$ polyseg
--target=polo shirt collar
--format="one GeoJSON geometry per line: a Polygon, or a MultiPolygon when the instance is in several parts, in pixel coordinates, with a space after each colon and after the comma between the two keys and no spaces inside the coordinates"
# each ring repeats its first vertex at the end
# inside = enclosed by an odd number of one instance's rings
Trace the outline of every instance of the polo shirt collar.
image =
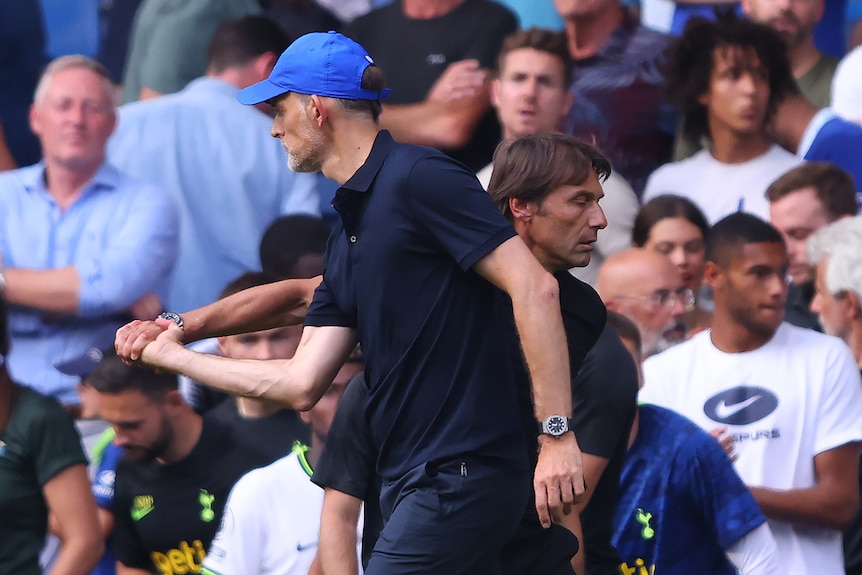
{"type": "MultiPolygon", "coordinates": [[[[115,190],[119,184],[120,176],[119,171],[113,166],[106,162],[103,163],[85,187],[84,193],[97,189],[115,190]]],[[[44,160],[39,163],[21,170],[21,180],[28,191],[39,191],[47,193],[47,188],[45,184],[45,165],[44,160]]]]}
{"type": "Polygon", "coordinates": [[[210,77],[202,77],[194,80],[187,85],[182,92],[193,93],[198,93],[211,96],[220,96],[235,99],[239,89],[235,86],[221,79],[210,77]]]}
{"type": "Polygon", "coordinates": [[[358,192],[368,192],[374,180],[391,150],[395,147],[396,143],[389,132],[385,130],[381,130],[376,137],[368,157],[363,164],[345,184],[340,187],[358,192]]]}

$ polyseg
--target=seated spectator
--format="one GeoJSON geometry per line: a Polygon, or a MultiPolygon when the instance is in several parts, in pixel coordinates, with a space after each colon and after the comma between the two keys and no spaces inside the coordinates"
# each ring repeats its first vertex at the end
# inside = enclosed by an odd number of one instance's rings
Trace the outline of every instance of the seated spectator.
{"type": "Polygon", "coordinates": [[[834,75],[832,85],[832,107],[837,114],[847,120],[862,125],[862,46],[854,49],[842,59],[834,75]]]}
{"type": "MultiPolygon", "coordinates": [[[[503,130],[503,139],[509,141],[531,134],[557,132],[558,125],[572,104],[573,98],[567,87],[570,83],[573,66],[564,34],[540,29],[515,32],[506,38],[499,56],[497,75],[492,84],[491,97],[503,130]]],[[[571,274],[594,286],[601,262],[608,256],[629,246],[631,241],[631,226],[639,205],[637,197],[628,184],[619,174],[613,171],[602,184],[603,191],[602,208],[607,217],[608,225],[598,236],[589,264],[585,267],[572,268],[571,274]]],[[[476,174],[486,189],[491,178],[493,163],[476,174]]]]}
{"type": "Polygon", "coordinates": [[[807,100],[819,109],[829,106],[832,80],[838,65],[838,59],[819,50],[815,44],[813,31],[823,16],[825,0],[798,0],[791,2],[781,3],[768,0],[742,0],[741,4],[746,15],[754,22],[769,26],[778,32],[786,43],[791,70],[800,90],[807,100]]]}
{"type": "Polygon", "coordinates": [[[662,195],[654,198],[640,209],[636,217],[633,230],[633,246],[665,254],[677,267],[685,287],[691,289],[695,297],[695,306],[682,317],[689,334],[709,327],[711,319],[711,295],[708,288],[702,284],[705,265],[705,245],[709,227],[703,214],[692,202],[680,196],[662,195]]]}
{"type": "Polygon", "coordinates": [[[581,2],[577,0],[555,0],[556,8],[564,20],[570,53],[575,61],[571,90],[576,104],[570,108],[563,127],[565,132],[594,142],[640,197],[649,174],[671,158],[675,122],[662,94],[663,79],[660,71],[669,39],[666,35],[644,28],[624,8],[620,0],[608,0],[600,2],[581,2]]]}
{"type": "Polygon", "coordinates": [[[196,79],[177,95],[121,106],[119,128],[108,144],[111,161],[131,174],[158,182],[171,194],[181,209],[180,250],[165,308],[184,311],[212,302],[222,287],[241,274],[261,268],[256,249],[267,226],[280,215],[298,213],[318,214],[318,203],[314,175],[293,173],[287,166],[284,150],[278,141],[269,136],[270,118],[255,108],[241,105],[236,99],[237,91],[265,78],[289,40],[274,23],[262,17],[252,16],[223,24],[214,37],[208,55],[209,66],[206,77],[196,79]]]}
{"type": "Polygon", "coordinates": [[[797,326],[821,330],[815,314],[809,310],[815,290],[815,270],[808,258],[805,242],[818,230],[839,219],[854,216],[857,212],[856,194],[852,179],[846,172],[831,164],[823,163],[806,163],[790,171],[771,184],[767,191],[770,208],[770,222],[781,233],[788,250],[790,284],[786,303],[784,320],[797,326]]]}
{"type": "Polygon", "coordinates": [[[515,17],[507,8],[490,0],[458,0],[430,3],[420,0],[402,0],[372,11],[350,23],[343,32],[364,47],[385,73],[387,86],[392,89],[391,95],[383,105],[381,127],[390,131],[397,141],[432,146],[445,151],[476,172],[487,164],[500,137],[499,125],[490,109],[488,71],[492,69],[504,38],[518,28],[515,17]]]}
{"type": "Polygon", "coordinates": [[[615,311],[632,319],[643,335],[643,355],[647,357],[659,352],[681,341],[687,334],[681,318],[693,309],[695,301],[694,291],[685,285],[680,272],[668,257],[658,252],[640,248],[632,248],[608,258],[599,273],[597,289],[608,310],[615,311]]]}
{"type": "Polygon", "coordinates": [[[259,12],[261,6],[254,0],[188,0],[181,2],[170,0],[147,0],[139,9],[133,23],[123,79],[123,104],[179,91],[196,78],[200,77],[207,69],[207,48],[218,28],[224,22],[259,12]]]}
{"type": "Polygon", "coordinates": [[[786,275],[789,263],[782,235],[767,223],[750,214],[732,214],[714,225],[707,241],[706,281],[713,287],[715,305],[712,329],[644,361],[645,384],[640,394],[641,401],[674,410],[707,431],[719,426],[727,427],[735,446],[735,467],[769,521],[781,558],[791,573],[844,574],[841,532],[855,518],[859,503],[859,443],[862,439],[862,382],[858,368],[847,346],[836,338],[782,322],[787,291],[786,275]]]}
{"type": "MultiPolygon", "coordinates": [[[[48,531],[50,513],[55,532],[61,536],[62,544],[52,572],[74,575],[87,575],[96,564],[104,548],[98,525],[95,502],[90,492],[86,469],[87,461],[72,419],[57,402],[13,381],[4,362],[0,360],[0,480],[0,573],[42,574],[39,564],[39,555],[48,531]]],[[[0,298],[0,358],[8,357],[10,342],[6,301],[0,298]]]]}
{"type": "Polygon", "coordinates": [[[767,127],[778,103],[794,86],[783,42],[776,32],[767,27],[745,21],[731,14],[723,14],[715,23],[700,18],[689,21],[685,31],[672,47],[666,73],[668,94],[682,116],[689,136],[696,140],[704,136],[709,139],[709,147],[684,160],[662,166],[651,175],[644,194],[645,201],[664,193],[680,195],[692,200],[712,223],[735,211],[745,211],[767,219],[769,207],[763,194],[768,185],[779,176],[799,163],[797,158],[776,144],[767,133],[767,127]]]}
{"type": "Polygon", "coordinates": [[[323,256],[330,230],[324,221],[316,217],[305,215],[282,216],[271,224],[264,233],[259,246],[259,252],[263,272],[281,279],[294,278],[311,278],[323,274],[323,256]]]}
{"type": "MultiPolygon", "coordinates": [[[[300,416],[311,428],[311,446],[296,442],[292,453],[265,467],[251,471],[240,479],[231,491],[225,510],[232,522],[223,526],[214,539],[204,562],[202,573],[209,575],[306,575],[317,552],[321,528],[320,519],[325,491],[311,481],[339,402],[349,381],[359,378],[359,385],[364,385],[363,365],[360,353],[355,353],[339,371],[330,387],[312,408],[300,416]]],[[[358,545],[353,560],[359,553],[358,545]]]]}
{"type": "MultiPolygon", "coordinates": [[[[862,284],[862,228],[862,217],[854,217],[834,222],[817,231],[806,243],[811,264],[816,265],[816,289],[814,298],[811,303],[811,311],[818,315],[820,323],[827,334],[841,338],[850,348],[858,367],[862,369],[862,284]]],[[[851,575],[862,573],[862,513],[858,513],[851,526],[845,528],[843,542],[846,574],[851,575]]]]}
{"type": "Polygon", "coordinates": [[[854,177],[857,194],[857,203],[862,207],[862,157],[856,152],[862,145],[862,126],[844,119],[837,115],[833,109],[825,108],[819,111],[797,91],[792,91],[778,104],[771,128],[772,135],[781,146],[806,160],[816,162],[829,162],[844,170],[854,177]]]}
{"type": "Polygon", "coordinates": [[[221,521],[223,508],[230,489],[240,476],[265,462],[258,453],[239,443],[230,429],[219,422],[199,416],[184,403],[177,388],[177,376],[137,366],[128,366],[116,356],[107,356],[97,367],[87,380],[98,391],[101,414],[113,427],[116,433],[115,442],[126,454],[117,467],[113,511],[114,516],[113,545],[119,571],[129,573],[199,573],[208,547],[221,521]]]}
{"type": "Polygon", "coordinates": [[[60,373],[54,365],[79,357],[92,348],[109,348],[117,327],[132,317],[148,318],[158,314],[176,255],[178,219],[175,207],[161,188],[132,179],[105,160],[105,143],[116,125],[108,73],[101,65],[80,55],[58,58],[47,67],[39,83],[30,116],[32,128],[42,142],[43,163],[0,174],[0,249],[6,298],[10,306],[10,330],[14,349],[7,359],[12,378],[68,405],[77,405],[76,378],[60,373]]]}
{"type": "MultiPolygon", "coordinates": [[[[616,528],[614,542],[623,557],[620,574],[639,575],[644,572],[671,575],[690,575],[696,573],[719,575],[782,574],[774,538],[756,502],[733,468],[731,461],[714,439],[682,416],[660,407],[643,404],[638,407],[631,431],[620,486],[620,497],[615,516],[616,528]]],[[[640,367],[642,345],[637,327],[630,319],[611,311],[608,315],[608,324],[618,335],[640,367]]]]}
{"type": "MultiPolygon", "coordinates": [[[[220,421],[232,429],[240,442],[264,454],[266,462],[270,463],[288,455],[296,442],[307,444],[310,436],[308,427],[297,412],[282,405],[265,399],[237,396],[221,402],[208,412],[208,416],[220,421]]],[[[294,355],[302,335],[302,325],[295,325],[222,337],[218,338],[218,353],[227,358],[264,360],[277,359],[290,359],[294,355]]],[[[274,282],[277,278],[260,273],[249,273],[241,276],[226,286],[220,297],[228,297],[245,289],[274,282]]]]}

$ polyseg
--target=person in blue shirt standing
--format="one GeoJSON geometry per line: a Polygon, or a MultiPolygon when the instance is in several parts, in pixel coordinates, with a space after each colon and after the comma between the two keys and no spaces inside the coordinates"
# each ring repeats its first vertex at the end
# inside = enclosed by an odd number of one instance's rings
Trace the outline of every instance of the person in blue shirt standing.
{"type": "MultiPolygon", "coordinates": [[[[581,453],[570,427],[572,405],[568,361],[556,279],[542,268],[469,171],[437,150],[396,143],[377,123],[385,90],[382,75],[367,52],[352,40],[333,32],[304,35],[284,51],[269,78],[240,92],[239,101],[250,105],[270,101],[276,112],[271,133],[282,141],[294,171],[320,171],[341,184],[333,202],[341,217],[329,240],[324,278],[314,295],[296,356],[288,361],[240,361],[197,354],[181,346],[183,318],[171,314],[175,324],[142,350],[144,363],[181,373],[213,387],[234,393],[266,397],[306,410],[316,402],[359,339],[367,360],[366,383],[370,390],[365,415],[379,449],[377,468],[384,482],[381,505],[386,522],[366,573],[483,573],[498,570],[502,546],[518,525],[528,498],[530,467],[510,365],[498,360],[507,343],[494,298],[494,284],[509,293],[524,353],[531,372],[537,431],[543,429],[535,473],[536,507],[543,527],[551,527],[551,513],[566,513],[584,492],[581,453]]],[[[134,323],[118,333],[119,343],[138,328],[134,323]]],[[[121,342],[117,348],[126,359],[137,360],[121,342]]]]}
{"type": "MultiPolygon", "coordinates": [[[[753,497],[734,470],[731,460],[716,440],[684,417],[661,407],[643,404],[638,407],[629,440],[629,447],[620,480],[620,493],[615,515],[614,544],[623,560],[619,570],[622,575],[689,575],[693,573],[708,573],[712,575],[768,575],[781,573],[774,539],[765,518],[753,497]]],[[[642,357],[640,332],[631,320],[615,312],[608,312],[608,326],[616,332],[639,367],[642,357]]]]}
{"type": "Polygon", "coordinates": [[[104,66],[83,56],[66,56],[51,62],[37,86],[29,124],[40,139],[44,160],[38,164],[0,174],[0,282],[10,307],[9,327],[13,343],[7,365],[14,379],[68,405],[77,405],[76,378],[60,373],[54,365],[79,357],[92,348],[108,348],[116,329],[131,317],[148,317],[158,313],[176,255],[178,224],[176,208],[161,188],[131,178],[105,161],[105,144],[116,123],[110,80],[104,66]]]}

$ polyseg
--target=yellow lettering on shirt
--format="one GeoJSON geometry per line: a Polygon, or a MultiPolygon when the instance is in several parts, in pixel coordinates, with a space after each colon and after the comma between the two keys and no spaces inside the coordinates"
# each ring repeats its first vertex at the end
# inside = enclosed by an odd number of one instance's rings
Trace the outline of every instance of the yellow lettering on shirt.
{"type": "Polygon", "coordinates": [[[181,541],[177,548],[171,549],[165,553],[159,552],[151,552],[151,558],[153,563],[161,575],[183,575],[196,574],[200,573],[206,554],[203,544],[200,540],[195,540],[190,544],[186,541],[181,541]]]}
{"type": "Polygon", "coordinates": [[[647,566],[645,562],[642,558],[637,558],[634,562],[634,566],[629,566],[628,562],[624,562],[619,565],[619,570],[621,575],[655,575],[655,565],[647,566]]]}

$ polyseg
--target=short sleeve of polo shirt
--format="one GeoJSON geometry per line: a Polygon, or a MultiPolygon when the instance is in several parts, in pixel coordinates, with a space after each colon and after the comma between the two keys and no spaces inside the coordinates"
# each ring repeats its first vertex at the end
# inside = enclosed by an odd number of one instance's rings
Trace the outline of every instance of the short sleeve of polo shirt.
{"type": "Polygon", "coordinates": [[[54,399],[39,397],[43,400],[44,406],[39,414],[31,420],[28,435],[29,451],[32,456],[38,483],[43,486],[59,473],[64,470],[75,465],[87,465],[87,459],[82,448],[79,435],[72,419],[54,399]]]}
{"type": "Polygon", "coordinates": [[[411,169],[406,190],[411,211],[417,223],[425,229],[443,249],[451,255],[462,269],[467,270],[494,250],[500,245],[515,235],[514,229],[500,212],[490,197],[482,188],[475,175],[457,162],[441,154],[424,157],[418,160],[411,169]]]}
{"type": "Polygon", "coordinates": [[[368,426],[365,419],[365,410],[367,398],[364,376],[361,372],[352,379],[344,392],[326,438],[325,446],[315,467],[312,482],[323,488],[331,488],[360,499],[364,499],[374,479],[376,459],[376,455],[368,426]]]}
{"type": "Polygon", "coordinates": [[[315,290],[314,295],[305,319],[304,325],[315,326],[335,326],[353,328],[357,326],[356,318],[344,311],[338,304],[334,295],[327,285],[324,273],[324,279],[315,290]]]}

